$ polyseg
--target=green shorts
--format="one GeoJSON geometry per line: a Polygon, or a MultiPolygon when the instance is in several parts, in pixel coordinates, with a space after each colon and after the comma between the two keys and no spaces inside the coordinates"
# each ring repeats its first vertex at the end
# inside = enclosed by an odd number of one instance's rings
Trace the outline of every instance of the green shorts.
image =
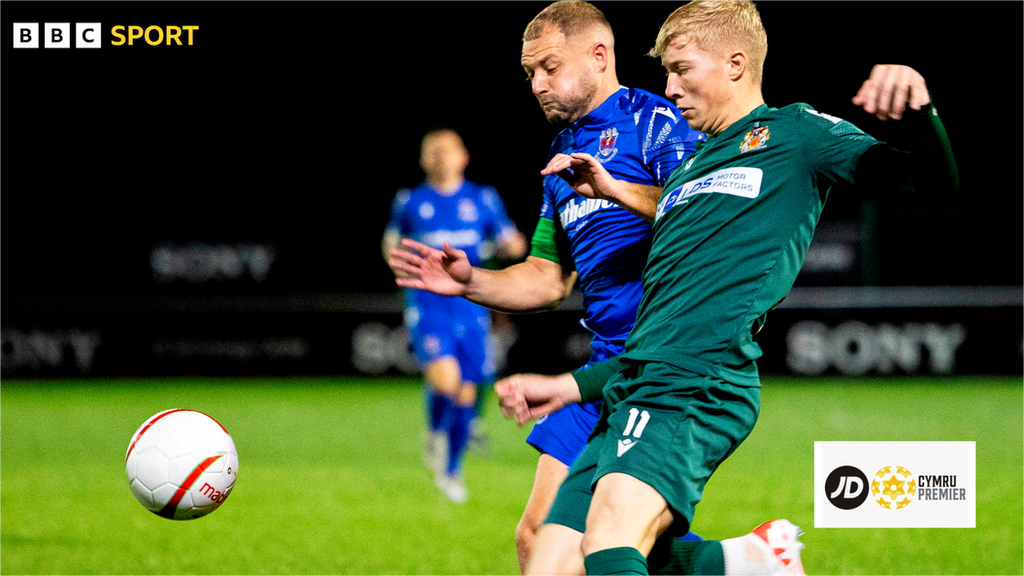
{"type": "Polygon", "coordinates": [[[583,452],[571,468],[568,476],[561,486],[546,521],[583,532],[596,481],[606,474],[616,472],[628,474],[653,487],[667,502],[675,517],[670,532],[678,536],[687,532],[706,483],[717,468],[751,432],[758,417],[760,402],[760,388],[736,386],[720,379],[689,372],[664,363],[647,363],[630,366],[611,378],[605,388],[602,414],[583,452]]]}

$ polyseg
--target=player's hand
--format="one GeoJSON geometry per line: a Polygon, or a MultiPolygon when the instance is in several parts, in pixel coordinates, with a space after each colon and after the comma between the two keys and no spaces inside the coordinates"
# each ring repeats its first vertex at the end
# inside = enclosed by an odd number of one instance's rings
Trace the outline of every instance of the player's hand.
{"type": "Polygon", "coordinates": [[[395,247],[390,250],[388,264],[396,275],[396,282],[399,286],[429,291],[443,296],[464,296],[472,276],[472,267],[465,252],[454,248],[446,241],[443,245],[443,251],[409,239],[402,239],[402,245],[405,249],[395,247]]]}
{"type": "Polygon", "coordinates": [[[910,67],[899,65],[875,65],[869,76],[852,100],[854,104],[861,107],[867,112],[884,121],[889,119],[900,120],[907,106],[917,111],[931,102],[924,79],[919,73],[910,67]]]}
{"type": "Polygon", "coordinates": [[[495,389],[503,415],[507,419],[514,419],[519,427],[530,421],[555,411],[571,403],[580,402],[579,388],[570,373],[557,376],[547,376],[535,374],[517,374],[495,382],[495,389]]]}
{"type": "Polygon", "coordinates": [[[614,201],[618,198],[618,183],[597,160],[587,153],[572,153],[571,155],[561,154],[555,155],[541,172],[543,176],[556,174],[572,187],[576,193],[587,198],[593,198],[614,201]]]}

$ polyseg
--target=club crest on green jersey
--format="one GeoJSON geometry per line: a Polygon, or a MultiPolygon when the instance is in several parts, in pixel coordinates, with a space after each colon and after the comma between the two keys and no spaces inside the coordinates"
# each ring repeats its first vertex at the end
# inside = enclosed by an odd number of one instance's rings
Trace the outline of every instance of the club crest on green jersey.
{"type": "Polygon", "coordinates": [[[770,135],[768,126],[766,125],[754,129],[746,133],[740,147],[740,152],[742,153],[763,148],[767,145],[770,135]]]}

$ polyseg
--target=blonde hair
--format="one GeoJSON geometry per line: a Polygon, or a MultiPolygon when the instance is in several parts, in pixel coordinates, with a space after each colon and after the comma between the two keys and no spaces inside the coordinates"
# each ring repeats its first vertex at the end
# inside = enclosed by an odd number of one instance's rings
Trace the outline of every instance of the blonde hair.
{"type": "Polygon", "coordinates": [[[647,55],[657,58],[662,58],[673,41],[682,35],[703,50],[710,52],[738,48],[746,52],[753,81],[760,83],[767,51],[767,36],[755,4],[748,0],[694,0],[670,13],[660,30],[654,46],[647,55]]]}
{"type": "Polygon", "coordinates": [[[553,25],[568,38],[590,30],[595,27],[601,27],[611,34],[611,27],[603,12],[591,4],[580,0],[563,0],[551,4],[541,11],[528,25],[523,36],[523,42],[535,40],[542,36],[547,26],[553,25]]]}

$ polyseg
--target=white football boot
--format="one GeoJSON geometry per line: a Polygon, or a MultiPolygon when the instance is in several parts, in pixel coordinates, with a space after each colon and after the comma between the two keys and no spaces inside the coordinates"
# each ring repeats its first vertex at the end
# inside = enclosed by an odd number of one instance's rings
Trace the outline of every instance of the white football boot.
{"type": "Polygon", "coordinates": [[[787,576],[806,576],[800,557],[800,551],[804,545],[799,541],[799,537],[802,533],[798,527],[784,519],[777,519],[762,524],[751,531],[746,538],[757,547],[769,558],[774,558],[778,564],[772,568],[771,574],[787,576]]]}
{"type": "Polygon", "coordinates": [[[468,498],[468,492],[462,479],[461,475],[448,475],[443,473],[435,476],[435,484],[442,492],[445,496],[455,503],[462,504],[466,502],[468,498]]]}

